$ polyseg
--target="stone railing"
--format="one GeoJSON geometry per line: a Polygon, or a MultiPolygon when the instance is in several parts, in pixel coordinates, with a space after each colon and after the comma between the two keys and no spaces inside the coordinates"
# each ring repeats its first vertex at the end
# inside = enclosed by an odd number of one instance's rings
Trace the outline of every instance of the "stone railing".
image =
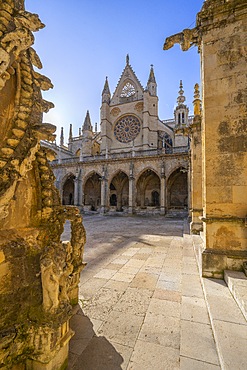
{"type": "Polygon", "coordinates": [[[78,156],[68,158],[64,159],[59,159],[52,161],[51,165],[64,164],[76,163],[81,162],[79,163],[92,162],[102,160],[122,159],[127,158],[137,158],[144,157],[161,155],[166,154],[174,154],[187,153],[188,151],[188,146],[183,146],[181,147],[166,148],[158,149],[153,149],[138,151],[134,151],[118,153],[114,153],[103,155],[87,156],[79,158],[78,156]]]}

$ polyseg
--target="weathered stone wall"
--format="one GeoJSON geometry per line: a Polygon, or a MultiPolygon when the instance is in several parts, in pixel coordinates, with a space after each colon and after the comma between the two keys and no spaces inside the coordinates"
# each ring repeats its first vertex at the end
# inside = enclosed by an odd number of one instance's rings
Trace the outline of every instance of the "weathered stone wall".
{"type": "MultiPolygon", "coordinates": [[[[247,203],[247,156],[246,152],[247,146],[247,123],[246,119],[247,105],[247,77],[246,73],[247,51],[247,2],[242,0],[205,0],[201,11],[197,16],[197,23],[194,29],[187,29],[166,39],[164,49],[168,49],[176,43],[180,43],[182,50],[187,50],[193,45],[198,45],[201,56],[202,98],[202,178],[203,232],[204,248],[201,252],[202,275],[207,276],[222,277],[224,269],[242,269],[243,261],[247,259],[247,230],[246,225],[247,203]]],[[[195,170],[197,163],[196,157],[191,156],[192,166],[195,170]]],[[[192,154],[195,149],[195,141],[197,134],[195,132],[194,139],[192,154]]]]}
{"type": "Polygon", "coordinates": [[[246,70],[247,54],[246,50],[247,40],[247,6],[245,2],[232,0],[227,3],[221,1],[209,2],[198,16],[198,27],[203,32],[200,44],[202,80],[202,106],[203,110],[202,123],[202,140],[203,154],[202,158],[203,176],[203,198],[204,238],[206,250],[204,254],[202,267],[204,275],[222,275],[223,269],[241,269],[243,260],[247,258],[246,242],[247,238],[247,229],[245,225],[245,219],[247,212],[247,133],[247,121],[246,117],[247,107],[247,79],[246,70]]]}

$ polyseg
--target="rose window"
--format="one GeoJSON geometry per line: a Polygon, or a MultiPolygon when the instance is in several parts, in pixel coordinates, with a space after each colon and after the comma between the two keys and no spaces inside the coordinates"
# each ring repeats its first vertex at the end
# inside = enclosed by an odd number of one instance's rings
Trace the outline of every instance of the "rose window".
{"type": "Polygon", "coordinates": [[[141,125],[139,120],[137,117],[130,115],[122,117],[118,120],[115,126],[114,130],[114,134],[116,138],[119,142],[126,143],[127,143],[134,140],[137,136],[139,134],[141,125]]]}

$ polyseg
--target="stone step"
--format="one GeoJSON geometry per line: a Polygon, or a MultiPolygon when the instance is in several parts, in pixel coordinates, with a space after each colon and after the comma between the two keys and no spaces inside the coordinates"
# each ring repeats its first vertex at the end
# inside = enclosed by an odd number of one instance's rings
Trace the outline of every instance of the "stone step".
{"type": "Polygon", "coordinates": [[[202,278],[202,282],[210,319],[217,348],[220,362],[221,368],[225,370],[238,370],[247,368],[247,322],[243,314],[224,281],[219,279],[202,278]]]}
{"type": "Polygon", "coordinates": [[[243,272],[226,270],[224,272],[224,279],[231,293],[236,301],[246,320],[247,320],[247,278],[246,276],[243,272]]]}

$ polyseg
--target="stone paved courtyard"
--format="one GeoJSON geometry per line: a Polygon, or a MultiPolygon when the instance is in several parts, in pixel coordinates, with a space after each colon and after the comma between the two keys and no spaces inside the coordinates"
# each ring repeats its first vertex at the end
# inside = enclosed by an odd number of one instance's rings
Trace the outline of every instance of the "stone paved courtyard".
{"type": "MultiPolygon", "coordinates": [[[[85,248],[84,259],[88,264],[81,275],[80,294],[80,304],[75,309],[76,313],[71,321],[71,326],[75,333],[70,346],[69,369],[78,370],[161,370],[170,369],[207,370],[220,369],[219,362],[200,279],[190,237],[187,233],[188,228],[185,221],[160,217],[148,218],[144,217],[84,216],[84,223],[87,233],[87,242],[85,248]]],[[[65,228],[64,240],[69,235],[65,228]]]]}

